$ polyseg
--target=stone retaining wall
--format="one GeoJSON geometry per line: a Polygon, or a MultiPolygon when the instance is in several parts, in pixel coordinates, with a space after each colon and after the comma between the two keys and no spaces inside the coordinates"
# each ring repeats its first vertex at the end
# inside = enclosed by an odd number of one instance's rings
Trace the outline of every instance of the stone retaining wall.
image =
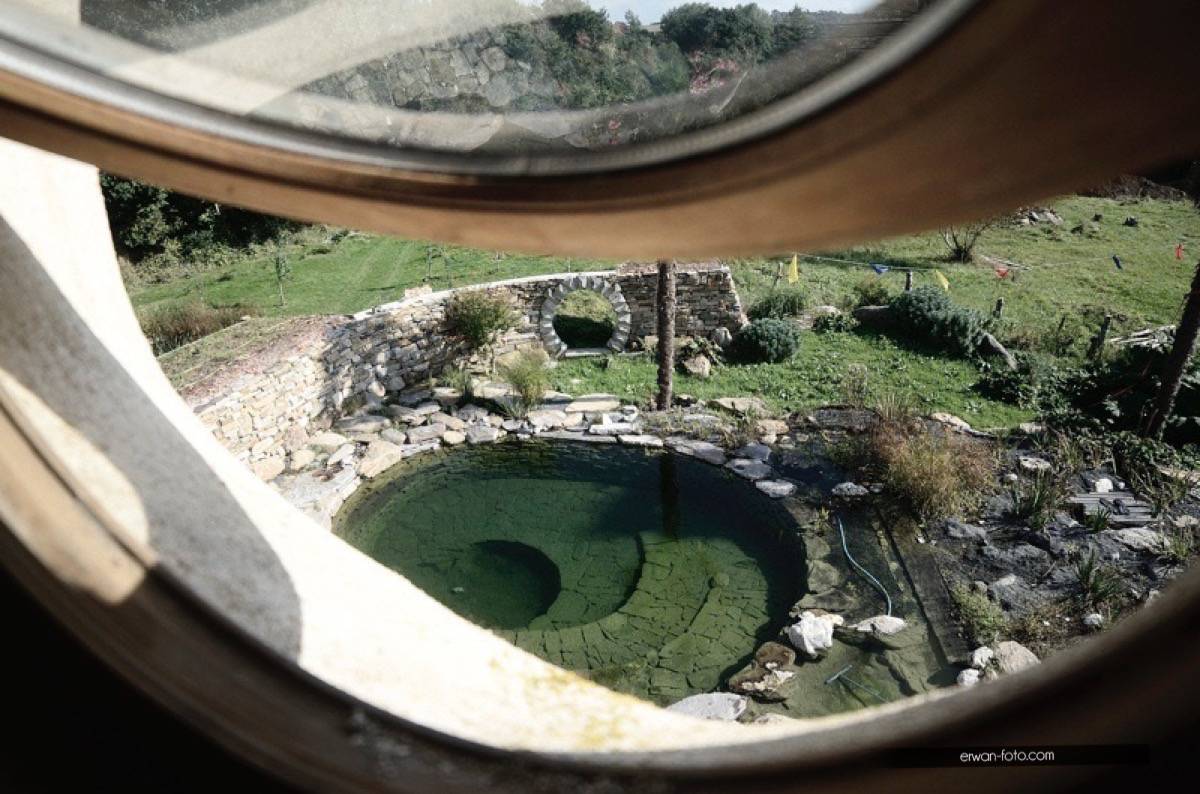
{"type": "MultiPolygon", "coordinates": [[[[192,406],[204,423],[238,458],[252,463],[279,458],[303,446],[312,432],[328,427],[336,418],[437,376],[448,366],[468,353],[446,330],[446,303],[460,289],[420,295],[342,318],[331,318],[321,333],[297,335],[295,344],[276,360],[238,379],[218,395],[192,406]]],[[[627,304],[629,333],[637,337],[655,333],[656,272],[652,266],[625,266],[615,271],[539,276],[470,287],[508,295],[522,318],[517,328],[503,335],[496,347],[497,355],[541,346],[542,303],[552,294],[562,294],[561,285],[606,282],[617,287],[627,304]]],[[[680,335],[709,335],[720,326],[734,330],[745,320],[729,269],[713,263],[679,267],[676,326],[680,335]]]]}

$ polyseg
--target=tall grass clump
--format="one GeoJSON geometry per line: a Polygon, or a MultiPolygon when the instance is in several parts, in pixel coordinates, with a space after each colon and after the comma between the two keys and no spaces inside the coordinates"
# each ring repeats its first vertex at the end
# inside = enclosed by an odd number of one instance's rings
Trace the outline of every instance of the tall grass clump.
{"type": "Polygon", "coordinates": [[[525,416],[542,402],[550,386],[550,377],[547,359],[544,353],[540,351],[522,351],[498,366],[497,371],[501,378],[513,388],[516,395],[514,414],[525,416]]]}
{"type": "Polygon", "coordinates": [[[804,294],[801,290],[793,288],[771,292],[754,303],[747,312],[748,317],[753,320],[766,318],[781,319],[800,316],[806,307],[806,300],[804,294]]]}
{"type": "Polygon", "coordinates": [[[143,332],[150,342],[155,355],[160,355],[237,323],[245,316],[259,314],[255,308],[237,305],[216,307],[197,301],[181,304],[175,304],[161,309],[150,311],[138,318],[143,332]]]}
{"type": "Polygon", "coordinates": [[[984,446],[955,434],[932,432],[920,425],[906,426],[881,422],[872,433],[872,448],[881,468],[881,479],[890,492],[907,505],[921,520],[928,521],[965,514],[978,507],[984,491],[994,480],[994,456],[984,446]]]}
{"type": "Polygon", "coordinates": [[[976,592],[963,585],[951,587],[950,594],[959,618],[973,644],[984,645],[994,642],[1007,627],[1007,620],[1002,610],[983,593],[976,592]]]}

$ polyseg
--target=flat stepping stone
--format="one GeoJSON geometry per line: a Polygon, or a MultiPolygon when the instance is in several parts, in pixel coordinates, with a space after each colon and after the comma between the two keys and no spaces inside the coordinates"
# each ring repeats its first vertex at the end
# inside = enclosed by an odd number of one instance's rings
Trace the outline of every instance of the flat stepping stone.
{"type": "Polygon", "coordinates": [[[768,480],[764,479],[756,482],[755,484],[758,489],[772,498],[784,498],[790,496],[796,492],[796,484],[785,480],[768,480]]]}
{"type": "Polygon", "coordinates": [[[733,471],[737,475],[749,480],[758,480],[766,478],[774,474],[774,470],[768,465],[760,461],[753,460],[746,458],[736,458],[727,462],[726,467],[733,471]]]}
{"type": "Polygon", "coordinates": [[[662,448],[664,444],[663,440],[657,436],[645,434],[631,434],[629,435],[619,435],[618,437],[621,443],[627,446],[649,448],[662,448]]]}
{"type": "Polygon", "coordinates": [[[616,437],[612,436],[591,435],[583,432],[569,431],[552,431],[540,433],[536,436],[541,439],[601,444],[614,444],[618,441],[616,437]]]}
{"type": "Polygon", "coordinates": [[[603,413],[620,410],[621,405],[620,400],[615,395],[598,393],[585,395],[576,398],[565,407],[566,413],[603,413]]]}
{"type": "Polygon", "coordinates": [[[748,708],[748,697],[731,693],[710,693],[690,696],[666,707],[666,710],[701,719],[728,722],[735,722],[748,708]]]}

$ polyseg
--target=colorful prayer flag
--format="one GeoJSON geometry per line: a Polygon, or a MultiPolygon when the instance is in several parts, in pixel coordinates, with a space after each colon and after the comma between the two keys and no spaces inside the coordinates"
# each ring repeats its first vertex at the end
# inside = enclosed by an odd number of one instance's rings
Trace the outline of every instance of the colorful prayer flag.
{"type": "Polygon", "coordinates": [[[995,272],[998,278],[1002,279],[1007,277],[1010,272],[1010,268],[1003,266],[995,266],[995,272]]]}
{"type": "Polygon", "coordinates": [[[788,283],[793,284],[797,283],[799,279],[798,258],[796,254],[794,254],[791,260],[788,273],[788,283]]]}
{"type": "Polygon", "coordinates": [[[1118,270],[1123,270],[1123,265],[1121,260],[1117,254],[1112,255],[1112,260],[1118,270]]]}
{"type": "Polygon", "coordinates": [[[948,292],[950,289],[950,283],[941,271],[935,269],[933,272],[933,276],[938,283],[943,289],[943,290],[948,292]]]}
{"type": "Polygon", "coordinates": [[[1182,260],[1183,256],[1184,248],[1181,243],[1176,245],[1174,251],[1176,260],[1182,260]]]}
{"type": "Polygon", "coordinates": [[[877,275],[882,275],[888,272],[890,268],[887,266],[872,263],[871,266],[877,275]]]}

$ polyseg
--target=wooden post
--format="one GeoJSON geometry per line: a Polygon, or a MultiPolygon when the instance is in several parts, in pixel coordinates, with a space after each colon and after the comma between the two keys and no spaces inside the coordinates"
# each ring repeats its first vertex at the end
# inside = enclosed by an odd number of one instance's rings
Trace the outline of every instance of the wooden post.
{"type": "Polygon", "coordinates": [[[907,270],[905,273],[905,282],[904,291],[907,292],[911,291],[913,287],[913,274],[912,270],[907,270]]]}
{"type": "Polygon", "coordinates": [[[1002,317],[1005,305],[1005,301],[1004,297],[998,297],[993,310],[993,316],[996,320],[1000,320],[1002,317]]]}
{"type": "Polygon", "coordinates": [[[1186,299],[1180,322],[1176,330],[1174,342],[1164,367],[1160,389],[1151,412],[1147,417],[1143,430],[1144,435],[1156,438],[1161,438],[1166,422],[1173,410],[1187,364],[1192,354],[1200,328],[1200,263],[1197,264],[1190,291],[1186,299]]]}
{"type": "Polygon", "coordinates": [[[1102,355],[1103,351],[1112,322],[1112,316],[1107,314],[1104,318],[1098,331],[1092,339],[1088,352],[1088,358],[1094,361],[1099,360],[1102,355]]]}
{"type": "Polygon", "coordinates": [[[658,273],[656,300],[658,347],[658,370],[656,407],[660,410],[667,410],[671,407],[673,386],[676,295],[675,270],[675,261],[663,259],[657,261],[658,273]]]}

